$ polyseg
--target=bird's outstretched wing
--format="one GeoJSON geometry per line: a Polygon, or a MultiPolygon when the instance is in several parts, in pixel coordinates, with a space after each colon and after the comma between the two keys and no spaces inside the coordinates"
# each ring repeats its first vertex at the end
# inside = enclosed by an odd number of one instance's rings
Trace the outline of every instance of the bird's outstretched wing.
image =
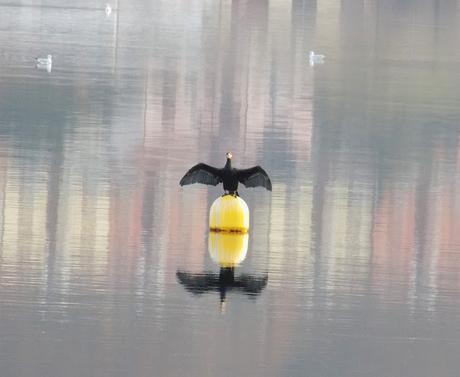
{"type": "Polygon", "coordinates": [[[213,291],[217,289],[219,285],[219,280],[218,275],[211,273],[206,272],[201,274],[190,273],[181,271],[177,271],[176,274],[177,278],[181,284],[183,284],[187,290],[195,294],[201,294],[209,291],[213,291]]]}
{"type": "Polygon", "coordinates": [[[261,293],[267,284],[268,279],[268,275],[262,276],[253,276],[245,274],[241,274],[235,281],[233,285],[245,293],[251,296],[255,296],[261,293]]]}
{"type": "Polygon", "coordinates": [[[199,183],[216,186],[218,184],[222,181],[220,173],[220,169],[212,167],[208,165],[203,163],[199,163],[191,168],[182,178],[180,181],[181,186],[195,183],[199,183]]]}
{"type": "Polygon", "coordinates": [[[242,169],[238,171],[238,180],[247,187],[255,187],[260,186],[264,187],[271,192],[272,188],[270,179],[267,173],[259,166],[256,166],[251,168],[246,169],[242,169]]]}

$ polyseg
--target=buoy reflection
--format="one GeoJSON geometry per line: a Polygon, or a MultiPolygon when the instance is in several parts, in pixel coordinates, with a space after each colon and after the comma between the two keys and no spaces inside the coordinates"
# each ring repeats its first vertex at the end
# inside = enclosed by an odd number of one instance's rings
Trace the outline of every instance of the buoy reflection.
{"type": "Polygon", "coordinates": [[[227,292],[231,291],[245,294],[249,297],[254,298],[261,293],[267,283],[268,275],[257,276],[246,274],[235,275],[235,270],[237,265],[244,261],[246,257],[248,248],[248,234],[241,234],[218,232],[209,232],[208,250],[212,259],[220,268],[218,273],[213,272],[193,273],[182,271],[177,271],[176,275],[180,283],[190,292],[196,295],[200,295],[209,292],[219,292],[220,298],[220,305],[221,311],[224,311],[227,298],[227,292]]]}
{"type": "Polygon", "coordinates": [[[246,257],[248,248],[248,234],[221,232],[215,232],[211,231],[209,234],[208,243],[208,250],[212,260],[218,265],[223,268],[234,267],[243,262],[246,257]]]}

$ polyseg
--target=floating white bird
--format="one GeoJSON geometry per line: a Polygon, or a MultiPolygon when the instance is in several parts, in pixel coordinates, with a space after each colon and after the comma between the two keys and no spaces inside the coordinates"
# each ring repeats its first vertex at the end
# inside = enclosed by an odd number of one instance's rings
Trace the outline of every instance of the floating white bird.
{"type": "Polygon", "coordinates": [[[49,73],[51,72],[52,66],[52,55],[47,55],[47,58],[35,58],[36,64],[36,68],[41,70],[45,70],[49,73]]]}
{"type": "Polygon", "coordinates": [[[324,61],[325,55],[319,54],[315,54],[314,51],[310,51],[309,54],[309,60],[310,66],[314,66],[316,64],[320,64],[324,63],[324,61]]]}
{"type": "Polygon", "coordinates": [[[48,54],[50,55],[47,55],[47,58],[42,58],[36,57],[35,60],[37,65],[45,66],[46,65],[52,65],[52,55],[48,54]]]}
{"type": "Polygon", "coordinates": [[[111,14],[112,10],[111,6],[109,6],[111,5],[107,3],[105,7],[105,12],[107,17],[108,16],[111,14]]]}

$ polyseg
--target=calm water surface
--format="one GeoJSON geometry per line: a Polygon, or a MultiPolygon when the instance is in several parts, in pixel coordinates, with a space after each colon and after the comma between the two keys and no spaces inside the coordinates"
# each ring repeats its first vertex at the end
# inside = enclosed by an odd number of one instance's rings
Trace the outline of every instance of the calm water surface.
{"type": "Polygon", "coordinates": [[[0,375],[7,377],[198,376],[455,377],[460,369],[460,69],[460,4],[453,0],[368,1],[298,0],[225,0],[119,1],[108,16],[104,11],[105,1],[14,1],[0,2],[0,375]],[[246,258],[230,274],[208,250],[208,208],[223,189],[197,185],[180,188],[178,182],[187,169],[199,161],[223,166],[227,150],[233,151],[235,166],[262,165],[272,177],[273,191],[240,189],[252,213],[246,258]],[[51,73],[34,67],[34,56],[54,55],[51,73]],[[324,64],[309,66],[307,56],[310,49],[326,55],[324,64]]]}

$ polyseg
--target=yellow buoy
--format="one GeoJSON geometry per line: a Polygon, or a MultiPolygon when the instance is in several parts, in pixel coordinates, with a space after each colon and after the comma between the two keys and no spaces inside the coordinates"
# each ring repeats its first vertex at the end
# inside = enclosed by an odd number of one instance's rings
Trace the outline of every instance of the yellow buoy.
{"type": "Polygon", "coordinates": [[[237,196],[229,195],[224,195],[215,200],[210,209],[209,226],[210,224],[210,231],[225,232],[246,233],[249,228],[249,210],[247,205],[244,200],[237,196]]]}
{"type": "Polygon", "coordinates": [[[212,260],[221,267],[234,267],[243,261],[246,257],[248,246],[248,234],[231,233],[225,232],[213,232],[212,230],[209,234],[208,245],[208,249],[212,260]]]}

